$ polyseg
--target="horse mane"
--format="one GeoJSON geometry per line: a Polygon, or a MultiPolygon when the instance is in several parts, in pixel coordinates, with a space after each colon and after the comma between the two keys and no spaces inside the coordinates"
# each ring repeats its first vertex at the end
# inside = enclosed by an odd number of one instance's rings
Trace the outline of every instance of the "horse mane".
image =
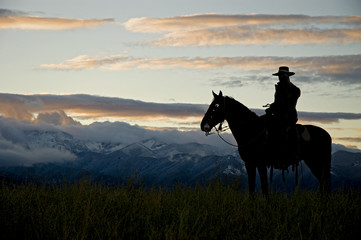
{"type": "Polygon", "coordinates": [[[225,98],[228,103],[230,103],[232,107],[230,108],[238,115],[244,116],[242,117],[244,118],[257,118],[259,117],[256,113],[252,111],[247,107],[243,104],[231,97],[226,96],[225,98]]]}

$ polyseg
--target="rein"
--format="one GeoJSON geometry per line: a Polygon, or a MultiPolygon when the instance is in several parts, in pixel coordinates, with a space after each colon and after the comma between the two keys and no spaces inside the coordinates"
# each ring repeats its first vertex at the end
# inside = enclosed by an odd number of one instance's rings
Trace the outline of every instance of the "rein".
{"type": "Polygon", "coordinates": [[[229,128],[227,125],[226,129],[223,129],[222,126],[223,122],[221,123],[220,124],[218,129],[215,127],[216,130],[218,135],[223,141],[231,146],[239,148],[238,147],[238,145],[233,144],[224,139],[220,134],[220,132],[224,132],[228,130],[229,128]]]}
{"type": "MultiPolygon", "coordinates": [[[[228,130],[229,128],[227,125],[226,129],[222,129],[222,122],[219,127],[218,129],[215,127],[214,127],[216,131],[218,136],[226,143],[231,146],[236,147],[245,147],[255,142],[261,135],[266,134],[266,135],[268,134],[268,130],[265,128],[263,128],[263,129],[260,133],[255,136],[248,142],[244,144],[240,145],[236,145],[231,143],[223,138],[220,134],[220,132],[224,132],[228,130]]],[[[214,134],[212,133],[206,133],[206,136],[214,134]]]]}

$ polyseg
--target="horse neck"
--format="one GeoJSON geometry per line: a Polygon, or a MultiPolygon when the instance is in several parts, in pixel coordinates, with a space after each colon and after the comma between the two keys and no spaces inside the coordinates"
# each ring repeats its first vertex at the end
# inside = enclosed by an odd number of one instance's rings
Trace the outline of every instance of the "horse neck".
{"type": "Polygon", "coordinates": [[[233,134],[237,142],[244,141],[244,138],[248,138],[250,135],[254,135],[254,133],[259,126],[258,122],[259,118],[257,115],[241,103],[229,97],[225,97],[225,105],[226,119],[233,134]]]}

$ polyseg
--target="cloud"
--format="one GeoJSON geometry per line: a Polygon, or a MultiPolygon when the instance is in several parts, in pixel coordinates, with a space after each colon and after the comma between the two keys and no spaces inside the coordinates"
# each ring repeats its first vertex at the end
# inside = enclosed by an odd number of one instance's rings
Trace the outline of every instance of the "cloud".
{"type": "Polygon", "coordinates": [[[155,119],[153,118],[168,120],[170,118],[187,120],[189,118],[199,117],[204,113],[206,106],[194,104],[186,104],[178,103],[168,104],[145,102],[129,99],[114,98],[85,95],[27,95],[5,94],[0,94],[0,112],[3,116],[15,119],[21,121],[28,121],[33,122],[44,121],[49,123],[66,124],[74,124],[75,121],[66,115],[78,116],[84,119],[97,119],[107,117],[125,119],[155,119]],[[35,120],[35,114],[39,114],[35,120]]]}
{"type": "Polygon", "coordinates": [[[219,86],[223,86],[229,88],[233,88],[242,87],[246,85],[247,85],[247,81],[243,75],[242,77],[236,76],[229,76],[231,77],[219,76],[221,77],[216,77],[209,80],[209,85],[212,86],[218,85],[219,86]]]}
{"type": "Polygon", "coordinates": [[[27,13],[22,11],[17,10],[5,9],[0,9],[0,17],[3,16],[18,16],[27,15],[27,13]]]}
{"type": "Polygon", "coordinates": [[[335,142],[347,143],[351,143],[353,144],[348,144],[340,145],[348,148],[350,149],[345,149],[341,148],[341,150],[344,150],[349,151],[353,149],[358,151],[356,152],[360,152],[360,150],[359,146],[361,142],[361,136],[356,136],[358,137],[332,137],[332,141],[335,142]]]}
{"type": "Polygon", "coordinates": [[[34,96],[6,94],[0,94],[0,108],[1,106],[0,114],[6,117],[12,118],[19,121],[24,121],[36,123],[43,123],[41,122],[50,123],[56,125],[76,124],[81,124],[72,118],[66,115],[66,114],[62,109],[54,107],[47,107],[42,100],[41,97],[34,96]],[[37,117],[34,115],[37,114],[37,117]]]}
{"type": "MultiPolygon", "coordinates": [[[[236,149],[231,147],[219,139],[217,135],[206,137],[203,132],[198,129],[191,131],[179,131],[175,129],[161,130],[150,130],[139,126],[135,126],[122,122],[97,122],[87,125],[69,125],[57,126],[46,124],[33,124],[12,119],[0,117],[0,166],[30,166],[36,163],[41,163],[73,161],[78,158],[70,152],[71,149],[57,145],[57,139],[69,141],[80,145],[84,144],[90,147],[100,145],[104,143],[116,143],[116,147],[124,147],[137,142],[150,139],[169,144],[175,143],[179,144],[192,143],[208,144],[220,150],[218,154],[234,154],[236,149]]],[[[358,142],[360,138],[333,138],[337,142],[341,141],[358,142]]],[[[229,133],[222,133],[222,137],[227,139],[230,142],[234,142],[233,136],[229,133]]],[[[338,113],[338,117],[342,117],[342,113],[338,113]]],[[[70,147],[75,145],[71,143],[70,147]]]]}
{"type": "Polygon", "coordinates": [[[356,142],[361,143],[361,137],[338,137],[333,139],[340,141],[352,142],[356,142]]]}
{"type": "Polygon", "coordinates": [[[227,27],[229,28],[215,29],[205,29],[193,31],[179,32],[174,32],[167,34],[162,38],[157,40],[149,41],[148,44],[159,46],[173,46],[177,47],[182,46],[199,46],[222,45],[234,45],[238,44],[249,45],[259,44],[257,45],[276,44],[286,45],[307,44],[335,44],[356,43],[361,42],[361,28],[345,29],[264,29],[256,29],[245,27],[227,27]]]}
{"type": "Polygon", "coordinates": [[[361,22],[361,16],[346,16],[348,17],[334,16],[314,17],[303,15],[259,15],[255,14],[249,15],[200,14],[196,15],[180,16],[166,18],[132,18],[123,24],[127,30],[135,32],[150,33],[160,33],[165,35],[162,38],[155,40],[142,43],[158,46],[206,46],[215,45],[238,44],[250,45],[251,44],[288,44],[292,45],[297,44],[334,44],[357,43],[361,42],[361,29],[359,26],[361,22]]]}
{"type": "Polygon", "coordinates": [[[76,159],[76,156],[66,150],[61,150],[56,148],[40,145],[34,142],[27,133],[33,130],[42,131],[46,130],[55,132],[60,130],[57,130],[53,127],[49,125],[34,125],[29,123],[16,121],[17,120],[0,117],[0,166],[30,166],[36,163],[61,162],[68,161],[72,161],[76,159]]]}
{"type": "MultiPolygon", "coordinates": [[[[330,123],[336,123],[340,121],[341,120],[361,120],[361,113],[348,113],[338,112],[334,113],[330,112],[310,112],[298,111],[298,115],[299,121],[304,122],[316,122],[325,124],[330,123]]],[[[258,115],[262,115],[266,113],[264,109],[250,109],[258,115]]]]}
{"type": "MultiPolygon", "coordinates": [[[[78,125],[80,126],[70,125],[58,127],[60,130],[70,134],[77,139],[88,141],[117,143],[121,143],[126,146],[130,144],[148,139],[155,139],[169,144],[174,143],[180,144],[193,142],[204,144],[208,144],[216,146],[219,145],[219,138],[207,138],[203,132],[198,129],[191,131],[180,131],[174,128],[166,129],[148,129],[140,126],[128,124],[124,122],[96,122],[88,125],[78,125]]],[[[226,133],[225,136],[228,139],[232,139],[231,134],[226,133]]],[[[225,145],[222,147],[230,147],[225,145]]]]}
{"type": "MultiPolygon", "coordinates": [[[[361,75],[361,55],[337,55],[325,56],[303,57],[278,57],[274,56],[248,57],[205,57],[189,58],[185,57],[173,58],[137,58],[125,55],[113,55],[104,57],[83,55],[55,64],[43,64],[39,67],[43,69],[58,70],[75,70],[94,69],[98,68],[103,70],[116,71],[131,69],[196,69],[200,70],[205,69],[233,68],[239,70],[243,73],[247,72],[256,75],[266,72],[276,71],[274,66],[289,65],[298,75],[305,76],[309,79],[313,77],[312,81],[319,81],[340,82],[350,84],[360,84],[359,80],[361,75]]],[[[252,79],[256,79],[260,76],[253,76],[252,79]]],[[[299,78],[305,80],[307,78],[299,78]]]]}
{"type": "MultiPolygon", "coordinates": [[[[19,121],[26,121],[36,123],[47,123],[55,125],[75,125],[80,124],[72,118],[95,120],[98,119],[111,118],[126,121],[133,121],[153,122],[155,118],[158,122],[169,123],[174,121],[176,125],[190,123],[197,126],[203,116],[208,106],[201,104],[161,103],[144,102],[136,100],[128,99],[104,97],[88,95],[30,95],[0,94],[0,114],[8,118],[13,118],[19,121]]],[[[342,119],[347,120],[357,120],[361,119],[361,113],[328,113],[306,112],[300,111],[299,115],[300,121],[328,123],[337,122],[342,119]]],[[[264,114],[264,110],[260,109],[250,109],[260,115],[264,114]]]]}
{"type": "MultiPolygon", "coordinates": [[[[37,163],[72,161],[76,160],[76,156],[67,148],[54,146],[57,136],[67,139],[76,139],[80,141],[87,141],[113,143],[118,143],[124,146],[147,139],[155,139],[168,143],[188,143],[193,142],[220,147],[226,151],[234,150],[219,140],[217,136],[206,138],[199,128],[200,121],[206,111],[207,105],[170,103],[168,104],[145,102],[127,99],[82,95],[28,95],[0,94],[0,117],[0,166],[30,166],[37,163]],[[67,115],[73,116],[80,115],[84,118],[95,120],[93,118],[110,116],[130,122],[134,119],[145,119],[145,126],[133,126],[124,122],[97,122],[87,125],[80,125],[67,115]],[[163,116],[167,124],[177,118],[178,123],[189,123],[194,130],[190,131],[178,131],[177,126],[173,128],[166,124],[164,128],[152,129],[146,128],[147,122],[152,122],[155,117],[163,116]],[[44,134],[46,141],[37,141],[39,134],[44,134]],[[10,118],[14,116],[18,117],[17,120],[10,118]],[[5,115],[2,109],[7,109],[5,115]],[[31,122],[27,121],[31,115],[31,122]],[[191,121],[187,121],[191,116],[191,121]]],[[[361,113],[335,113],[299,112],[300,121],[330,123],[336,122],[343,119],[350,120],[361,120],[361,113]]],[[[359,142],[360,137],[355,138],[341,138],[334,141],[359,142]]],[[[234,141],[230,133],[221,135],[229,141],[234,141]]],[[[265,113],[263,109],[250,109],[260,115],[265,113]]]]}
{"type": "Polygon", "coordinates": [[[45,69],[60,70],[74,70],[91,69],[95,68],[110,69],[128,69],[136,66],[141,64],[141,60],[122,55],[114,55],[107,57],[101,57],[93,56],[81,55],[74,58],[70,59],[58,64],[41,64],[41,68],[45,69]]]}
{"type": "MultiPolygon", "coordinates": [[[[206,137],[201,130],[184,132],[173,129],[169,130],[150,130],[137,126],[133,126],[123,122],[98,122],[88,125],[77,125],[55,126],[47,124],[32,124],[2,117],[0,117],[0,166],[4,167],[15,166],[30,166],[37,163],[43,163],[73,161],[78,158],[71,152],[73,146],[88,146],[91,148],[106,143],[116,143],[115,147],[121,148],[137,142],[151,139],[169,144],[175,143],[179,144],[190,143],[196,143],[212,145],[216,149],[220,149],[219,154],[233,154],[235,150],[228,145],[221,142],[215,137],[206,137]],[[63,142],[57,144],[59,140],[63,142]],[[69,145],[65,144],[72,143],[69,145]]],[[[233,137],[229,134],[225,134],[222,136],[231,142],[233,137]]]]}
{"type": "Polygon", "coordinates": [[[127,30],[135,32],[152,33],[174,32],[181,31],[189,31],[210,28],[217,28],[235,26],[252,26],[269,25],[292,24],[307,24],[311,23],[315,24],[338,24],[357,25],[361,23],[361,16],[324,16],[322,17],[318,16],[296,15],[279,15],[257,14],[242,15],[210,14],[198,14],[194,15],[178,16],[166,18],[132,18],[123,24],[127,30]]]}
{"type": "Polygon", "coordinates": [[[1,145],[0,154],[0,166],[6,167],[13,166],[30,166],[37,163],[61,162],[68,161],[74,161],[77,157],[71,153],[67,151],[62,151],[52,148],[38,148],[30,150],[17,145],[12,144],[7,141],[3,139],[0,139],[0,147],[1,145]]]}
{"type": "Polygon", "coordinates": [[[310,112],[305,112],[301,111],[297,114],[299,114],[299,119],[302,121],[311,122],[330,123],[338,122],[340,120],[361,120],[361,113],[330,113],[310,112]]]}
{"type": "Polygon", "coordinates": [[[0,29],[9,29],[32,30],[64,30],[81,28],[85,28],[96,27],[103,24],[110,23],[115,23],[114,19],[83,19],[61,18],[50,18],[34,16],[26,16],[25,17],[26,13],[20,11],[1,9],[0,12],[0,29]]]}
{"type": "Polygon", "coordinates": [[[34,123],[47,123],[59,126],[66,125],[80,125],[80,122],[76,121],[72,118],[68,116],[67,116],[65,112],[61,110],[59,110],[56,112],[47,113],[49,112],[41,113],[39,113],[37,117],[34,121],[34,123]]]}

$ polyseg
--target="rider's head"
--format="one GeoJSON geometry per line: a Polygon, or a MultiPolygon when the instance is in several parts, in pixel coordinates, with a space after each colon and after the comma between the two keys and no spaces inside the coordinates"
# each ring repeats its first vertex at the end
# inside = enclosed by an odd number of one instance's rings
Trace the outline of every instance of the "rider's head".
{"type": "Polygon", "coordinates": [[[280,81],[284,80],[288,80],[290,76],[294,75],[295,74],[294,72],[290,72],[288,67],[286,66],[280,66],[278,72],[271,75],[278,76],[280,81]]]}

